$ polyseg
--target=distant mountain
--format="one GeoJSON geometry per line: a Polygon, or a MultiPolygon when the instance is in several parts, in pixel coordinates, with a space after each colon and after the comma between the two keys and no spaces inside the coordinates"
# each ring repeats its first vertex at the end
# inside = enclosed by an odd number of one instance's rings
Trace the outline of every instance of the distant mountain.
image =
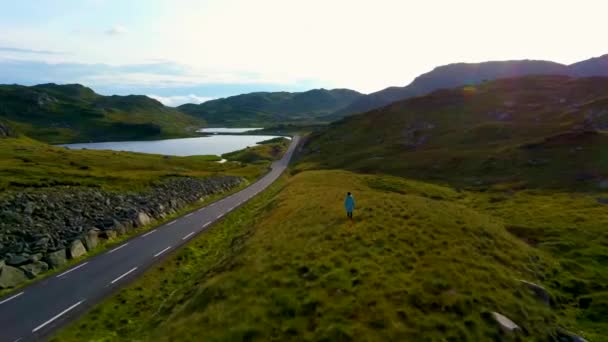
{"type": "Polygon", "coordinates": [[[0,85],[0,121],[7,121],[16,131],[37,139],[52,143],[61,143],[83,141],[95,141],[145,139],[178,136],[182,136],[205,124],[203,120],[195,118],[168,107],[153,99],[140,95],[120,96],[104,96],[97,94],[91,89],[78,84],[59,85],[55,84],[43,84],[30,87],[17,85],[0,85]]]}
{"type": "Polygon", "coordinates": [[[387,105],[393,102],[413,97],[427,94],[435,90],[465,85],[474,85],[485,81],[530,75],[561,75],[581,77],[596,76],[608,76],[608,55],[576,63],[569,66],[549,61],[529,60],[501,61],[494,61],[479,63],[457,63],[440,66],[429,72],[419,76],[406,87],[392,87],[361,97],[345,108],[341,109],[332,115],[333,119],[338,119],[347,115],[364,112],[387,105]]]}
{"type": "Polygon", "coordinates": [[[345,107],[364,95],[355,91],[346,89],[335,89],[331,90],[321,89],[315,89],[304,92],[257,92],[208,101],[198,105],[192,104],[186,104],[178,107],[181,111],[205,120],[211,125],[243,125],[248,126],[252,125],[299,122],[323,121],[326,116],[345,107]]]}

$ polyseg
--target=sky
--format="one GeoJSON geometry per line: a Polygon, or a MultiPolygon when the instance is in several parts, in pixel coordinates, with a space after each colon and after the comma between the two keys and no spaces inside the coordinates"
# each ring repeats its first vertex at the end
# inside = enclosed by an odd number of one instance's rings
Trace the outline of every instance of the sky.
{"type": "Polygon", "coordinates": [[[480,62],[489,60],[542,59],[568,64],[607,53],[605,15],[608,11],[607,0],[422,0],[46,0],[0,0],[0,83],[36,84],[41,83],[81,83],[103,94],[146,94],[172,106],[255,91],[302,91],[314,88],[350,88],[367,94],[391,86],[405,86],[417,76],[441,65],[457,62],[480,62]]]}

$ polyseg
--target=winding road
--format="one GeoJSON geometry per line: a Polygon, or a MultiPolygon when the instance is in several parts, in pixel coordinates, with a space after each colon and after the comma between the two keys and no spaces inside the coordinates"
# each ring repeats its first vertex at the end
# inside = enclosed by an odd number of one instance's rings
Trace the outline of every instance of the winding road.
{"type": "Polygon", "coordinates": [[[279,178],[288,165],[300,138],[296,135],[282,159],[274,162],[271,167],[271,171],[255,183],[241,191],[124,242],[120,245],[104,253],[88,259],[60,274],[54,275],[0,299],[0,341],[19,342],[44,340],[60,327],[79,316],[89,308],[136,278],[171,252],[181,247],[194,237],[265,189],[279,178]]]}

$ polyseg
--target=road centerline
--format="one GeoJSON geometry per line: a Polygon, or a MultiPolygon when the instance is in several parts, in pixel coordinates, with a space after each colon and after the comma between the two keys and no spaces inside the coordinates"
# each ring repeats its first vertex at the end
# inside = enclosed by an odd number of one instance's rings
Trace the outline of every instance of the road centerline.
{"type": "Polygon", "coordinates": [[[138,268],[136,267],[133,268],[120,276],[112,281],[111,280],[111,284],[113,284],[117,282],[128,275],[133,272],[138,268]]]}
{"type": "Polygon", "coordinates": [[[142,237],[145,237],[157,231],[157,229],[154,229],[142,235],[142,237]]]}
{"type": "Polygon", "coordinates": [[[169,246],[167,247],[154,255],[154,257],[157,257],[163,254],[170,249],[171,249],[171,246],[169,246]]]}
{"type": "Polygon", "coordinates": [[[22,292],[21,292],[10,297],[0,302],[0,306],[1,305],[10,301],[24,294],[23,290],[22,292]]]}
{"type": "Polygon", "coordinates": [[[71,269],[60,274],[56,276],[56,278],[60,278],[82,267],[88,264],[90,262],[85,262],[71,269]]]}
{"type": "Polygon", "coordinates": [[[40,325],[32,330],[32,334],[43,328],[54,321],[62,316],[71,310],[72,310],[85,301],[83,299],[75,304],[66,309],[49,320],[40,325]]]}
{"type": "Polygon", "coordinates": [[[126,242],[128,243],[124,243],[124,244],[109,251],[108,254],[110,254],[128,245],[130,243],[126,242]]]}

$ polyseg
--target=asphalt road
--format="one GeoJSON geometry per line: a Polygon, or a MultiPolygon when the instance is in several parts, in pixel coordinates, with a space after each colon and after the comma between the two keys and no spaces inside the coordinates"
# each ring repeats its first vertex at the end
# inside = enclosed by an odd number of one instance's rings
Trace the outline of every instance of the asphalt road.
{"type": "Polygon", "coordinates": [[[276,180],[286,168],[299,141],[296,135],[282,159],[273,163],[271,171],[255,183],[241,191],[131,239],[104,253],[86,260],[62,273],[50,277],[0,299],[0,341],[34,341],[43,340],[51,335],[58,328],[77,317],[93,305],[135,279],[151,266],[176,249],[183,245],[231,211],[237,208],[266,188],[276,180]]]}

